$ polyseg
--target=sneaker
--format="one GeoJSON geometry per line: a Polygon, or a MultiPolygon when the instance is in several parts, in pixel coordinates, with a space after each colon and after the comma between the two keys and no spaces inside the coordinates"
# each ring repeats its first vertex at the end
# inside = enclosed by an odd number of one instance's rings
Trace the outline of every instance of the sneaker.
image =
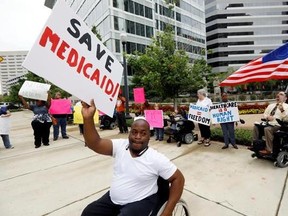
{"type": "Polygon", "coordinates": [[[227,149],[228,147],[228,145],[225,145],[221,148],[223,149],[227,149]]]}
{"type": "Polygon", "coordinates": [[[5,148],[8,149],[14,149],[14,146],[11,145],[9,148],[5,148]]]}
{"type": "Polygon", "coordinates": [[[54,136],[53,141],[56,141],[58,138],[59,137],[55,137],[54,136]]]}
{"type": "Polygon", "coordinates": [[[66,135],[66,136],[61,137],[64,139],[68,139],[70,138],[66,135]]]}
{"type": "Polygon", "coordinates": [[[238,149],[238,147],[235,143],[233,146],[232,144],[233,148],[238,149]]]}

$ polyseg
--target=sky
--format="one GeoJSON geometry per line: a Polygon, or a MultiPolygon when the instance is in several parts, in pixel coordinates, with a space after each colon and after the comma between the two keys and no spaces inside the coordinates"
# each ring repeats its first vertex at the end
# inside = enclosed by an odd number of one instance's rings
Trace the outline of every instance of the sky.
{"type": "Polygon", "coordinates": [[[0,0],[0,51],[29,51],[32,47],[48,18],[52,10],[48,8],[44,5],[45,0],[0,0]]]}

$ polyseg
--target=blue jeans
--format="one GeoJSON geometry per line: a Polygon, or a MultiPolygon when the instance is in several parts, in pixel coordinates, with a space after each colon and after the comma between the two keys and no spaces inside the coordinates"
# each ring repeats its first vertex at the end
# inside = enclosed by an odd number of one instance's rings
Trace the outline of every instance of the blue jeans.
{"type": "Polygon", "coordinates": [[[229,140],[232,145],[235,145],[235,137],[234,122],[229,122],[227,123],[222,123],[220,124],[222,129],[224,140],[225,145],[228,146],[229,144],[229,140]]]}
{"type": "Polygon", "coordinates": [[[162,141],[164,136],[164,128],[154,128],[156,137],[156,140],[158,140],[162,141]]]}
{"type": "Polygon", "coordinates": [[[61,127],[61,131],[62,137],[66,137],[67,135],[66,131],[67,121],[66,117],[64,118],[56,118],[57,120],[57,125],[53,125],[53,134],[54,138],[58,138],[59,134],[59,127],[61,127]]]}
{"type": "Polygon", "coordinates": [[[10,142],[9,135],[7,134],[1,134],[2,140],[6,149],[8,149],[12,147],[10,142]]]}

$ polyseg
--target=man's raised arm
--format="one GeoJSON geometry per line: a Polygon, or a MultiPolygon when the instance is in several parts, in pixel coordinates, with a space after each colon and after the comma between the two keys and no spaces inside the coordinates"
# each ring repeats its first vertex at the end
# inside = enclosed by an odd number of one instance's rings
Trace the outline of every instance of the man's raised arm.
{"type": "Polygon", "coordinates": [[[85,141],[89,148],[96,152],[100,154],[107,155],[112,155],[112,141],[109,139],[102,139],[99,135],[95,127],[94,120],[93,118],[95,113],[96,109],[94,102],[95,101],[91,99],[90,106],[85,103],[83,105],[82,109],[82,113],[84,124],[84,137],[85,141]]]}

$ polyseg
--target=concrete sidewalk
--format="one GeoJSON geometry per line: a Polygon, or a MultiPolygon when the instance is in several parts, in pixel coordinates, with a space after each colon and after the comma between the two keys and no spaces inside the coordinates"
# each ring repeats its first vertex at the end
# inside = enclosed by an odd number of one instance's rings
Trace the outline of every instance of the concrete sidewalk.
{"type": "MultiPolygon", "coordinates": [[[[1,144],[0,153],[0,216],[38,216],[42,215],[65,216],[79,216],[85,206],[99,197],[109,189],[112,173],[112,158],[94,153],[84,146],[83,138],[79,133],[77,126],[68,126],[68,132],[70,139],[60,139],[56,141],[50,141],[50,146],[35,149],[33,143],[33,136],[30,124],[32,113],[28,111],[12,113],[12,130],[10,136],[11,141],[15,148],[7,151],[1,144]]],[[[184,192],[182,197],[188,204],[191,215],[198,216],[232,216],[236,215],[263,216],[286,216],[288,211],[288,190],[286,186],[287,182],[288,170],[274,167],[272,162],[251,158],[251,152],[241,145],[238,150],[231,148],[222,151],[222,143],[214,142],[207,148],[194,142],[189,145],[182,145],[179,149],[175,143],[157,142],[151,139],[150,146],[167,155],[179,168],[183,173],[186,179],[184,192]]],[[[240,116],[246,121],[246,125],[240,125],[237,127],[251,127],[254,121],[259,121],[260,115],[240,116]]],[[[118,135],[118,130],[105,130],[100,132],[101,136],[110,138],[125,137],[128,135],[118,135]]]]}

